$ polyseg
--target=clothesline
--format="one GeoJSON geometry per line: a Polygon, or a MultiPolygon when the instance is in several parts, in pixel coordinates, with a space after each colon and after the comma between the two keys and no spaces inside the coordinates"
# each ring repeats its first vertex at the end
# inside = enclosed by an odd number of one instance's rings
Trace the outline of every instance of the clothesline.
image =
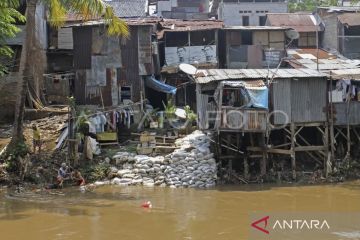
{"type": "MultiPolygon", "coordinates": [[[[95,116],[99,114],[110,113],[117,110],[121,110],[138,105],[142,104],[146,101],[148,100],[146,99],[135,103],[134,103],[126,105],[118,106],[114,108],[107,110],[100,110],[95,113],[87,115],[85,116],[90,117],[91,117],[95,116]]],[[[77,118],[75,117],[70,118],[73,120],[77,118]]]]}

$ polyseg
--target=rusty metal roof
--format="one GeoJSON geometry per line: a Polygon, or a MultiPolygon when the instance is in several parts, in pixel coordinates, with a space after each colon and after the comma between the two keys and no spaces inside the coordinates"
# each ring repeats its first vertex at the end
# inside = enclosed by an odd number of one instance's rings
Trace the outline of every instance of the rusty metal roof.
{"type": "Polygon", "coordinates": [[[223,21],[215,20],[188,20],[168,19],[164,19],[161,21],[159,21],[159,24],[162,29],[162,31],[177,32],[192,31],[207,30],[216,29],[220,29],[224,27],[223,21]]]}
{"type": "MultiPolygon", "coordinates": [[[[310,48],[308,49],[287,49],[287,53],[290,58],[286,60],[292,67],[297,68],[305,68],[317,70],[317,48],[310,48]]],[[[326,51],[322,49],[319,49],[318,58],[319,65],[319,69],[323,71],[332,70],[342,69],[355,68],[360,64],[360,60],[352,60],[343,58],[339,58],[338,56],[326,51]]]]}
{"type": "Polygon", "coordinates": [[[229,26],[222,29],[227,30],[245,30],[258,31],[273,30],[277,30],[284,31],[290,28],[288,27],[270,26],[229,26]]]}
{"type": "Polygon", "coordinates": [[[344,78],[351,79],[359,81],[360,79],[360,68],[355,68],[353,69],[347,69],[337,70],[331,71],[331,75],[333,78],[334,79],[342,79],[344,78]]]}
{"type": "Polygon", "coordinates": [[[338,16],[338,20],[343,24],[349,26],[360,26],[360,13],[345,13],[338,16]]]}
{"type": "Polygon", "coordinates": [[[322,77],[326,77],[327,75],[318,71],[310,69],[277,69],[279,70],[273,69],[241,69],[209,69],[207,70],[199,70],[194,77],[196,83],[203,84],[209,83],[214,81],[235,80],[246,80],[246,79],[250,80],[257,79],[257,80],[261,79],[272,78],[276,79],[287,78],[301,78],[322,77]]]}
{"type": "Polygon", "coordinates": [[[316,19],[314,15],[307,13],[268,13],[267,16],[267,25],[274,26],[291,28],[299,32],[315,32],[316,30],[320,31],[324,30],[318,25],[320,24],[316,24],[316,19]]]}

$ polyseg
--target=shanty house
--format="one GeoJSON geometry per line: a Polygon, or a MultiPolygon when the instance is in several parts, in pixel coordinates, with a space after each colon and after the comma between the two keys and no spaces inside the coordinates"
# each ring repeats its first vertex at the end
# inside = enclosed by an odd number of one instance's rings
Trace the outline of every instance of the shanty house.
{"type": "Polygon", "coordinates": [[[211,69],[207,70],[199,70],[194,77],[196,85],[198,121],[199,129],[215,129],[221,131],[266,132],[268,105],[268,89],[262,79],[252,77],[251,72],[256,74],[257,70],[236,69],[211,69]]]}
{"type": "Polygon", "coordinates": [[[144,93],[144,77],[154,74],[154,62],[152,36],[154,24],[145,22],[139,21],[128,22],[131,34],[129,39],[121,39],[118,37],[110,37],[106,35],[106,27],[102,21],[93,21],[72,25],[73,29],[74,45],[74,67],[76,72],[75,91],[75,98],[79,104],[94,104],[108,106],[116,106],[125,100],[140,101],[141,97],[141,93],[144,93]]]}
{"type": "Polygon", "coordinates": [[[360,19],[358,11],[360,10],[360,7],[321,7],[316,11],[321,18],[325,26],[324,35],[322,42],[322,46],[327,49],[334,50],[338,52],[346,57],[350,59],[356,59],[360,57],[360,19]]]}
{"type": "MultiPolygon", "coordinates": [[[[322,31],[325,29],[320,25],[320,21],[317,21],[315,16],[310,13],[268,13],[267,16],[266,25],[268,26],[285,27],[293,29],[299,33],[299,38],[292,41],[291,44],[292,47],[306,48],[309,47],[317,47],[317,31],[318,33],[318,39],[320,39],[322,35],[322,31]]],[[[291,39],[287,39],[287,43],[291,41],[291,39]]]]}
{"type": "Polygon", "coordinates": [[[193,64],[199,67],[217,67],[218,61],[218,52],[217,48],[218,38],[218,30],[222,28],[223,24],[221,21],[211,20],[202,21],[202,20],[185,21],[179,20],[164,19],[159,22],[158,35],[158,39],[164,43],[161,47],[164,55],[163,70],[170,68],[177,68],[178,64],[184,63],[193,64]]]}
{"type": "Polygon", "coordinates": [[[281,59],[285,54],[285,34],[286,28],[280,27],[263,26],[255,27],[249,27],[238,26],[234,27],[225,27],[221,32],[219,39],[219,46],[220,66],[224,68],[252,68],[275,67],[280,63],[281,59]]]}
{"type": "Polygon", "coordinates": [[[178,106],[190,105],[194,110],[196,107],[195,95],[191,93],[195,92],[194,85],[189,84],[189,79],[186,74],[179,72],[178,68],[181,63],[191,64],[201,69],[204,68],[217,68],[219,63],[218,52],[218,32],[223,26],[222,21],[212,20],[194,20],[190,21],[180,20],[163,19],[159,24],[157,35],[158,35],[160,60],[161,66],[161,78],[169,84],[178,87],[175,101],[178,106]]]}

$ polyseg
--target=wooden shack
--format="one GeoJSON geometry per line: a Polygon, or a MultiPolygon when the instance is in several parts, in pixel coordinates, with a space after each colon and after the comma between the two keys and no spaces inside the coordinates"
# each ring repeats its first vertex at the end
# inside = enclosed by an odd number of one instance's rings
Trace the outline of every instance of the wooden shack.
{"type": "Polygon", "coordinates": [[[329,115],[329,121],[332,125],[331,138],[333,141],[331,145],[334,157],[341,160],[345,158],[349,158],[351,156],[358,156],[359,152],[357,145],[360,144],[360,130],[359,132],[360,124],[360,71],[359,67],[354,69],[349,69],[335,70],[330,72],[330,77],[328,82],[329,86],[329,100],[330,104],[329,115]]]}
{"type": "Polygon", "coordinates": [[[226,160],[231,170],[234,160],[240,160],[243,164],[245,180],[249,173],[249,164],[258,158],[261,175],[265,175],[268,163],[268,156],[274,154],[288,155],[293,173],[293,177],[296,178],[296,157],[298,153],[303,152],[322,165],[326,162],[328,153],[327,92],[327,84],[326,75],[314,70],[304,69],[213,69],[209,70],[198,70],[194,78],[197,86],[197,107],[199,128],[213,131],[217,134],[219,154],[220,158],[226,160]],[[224,103],[224,91],[230,91],[239,98],[240,104],[235,102],[231,105],[224,103]],[[309,132],[316,131],[320,134],[319,141],[308,140],[309,132]],[[248,95],[256,99],[245,100],[248,95]]]}

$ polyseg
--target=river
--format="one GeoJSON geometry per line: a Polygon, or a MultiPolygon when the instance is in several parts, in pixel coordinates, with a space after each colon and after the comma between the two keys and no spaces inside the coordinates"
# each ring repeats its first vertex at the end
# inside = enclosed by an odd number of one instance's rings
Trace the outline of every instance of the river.
{"type": "MultiPolygon", "coordinates": [[[[132,187],[107,186],[98,188],[92,192],[82,193],[75,188],[65,189],[61,193],[45,194],[29,194],[23,197],[9,195],[5,189],[0,191],[0,233],[1,239],[8,240],[12,239],[37,240],[41,239],[62,240],[69,239],[73,240],[84,239],[89,240],[102,239],[106,240],[125,239],[152,240],[192,239],[215,240],[222,239],[237,240],[249,239],[250,225],[251,221],[250,215],[253,211],[262,212],[322,212],[337,213],[360,212],[360,182],[350,182],[334,185],[306,186],[249,185],[245,186],[226,186],[208,190],[132,187]],[[139,206],[149,199],[153,205],[153,209],[145,209],[139,206]]],[[[350,227],[346,230],[355,232],[359,230],[359,226],[350,227]]],[[[356,234],[347,239],[359,239],[356,234]]],[[[344,239],[334,236],[325,240],[334,239],[344,239]]],[[[288,239],[302,239],[299,235],[288,239]]]]}

